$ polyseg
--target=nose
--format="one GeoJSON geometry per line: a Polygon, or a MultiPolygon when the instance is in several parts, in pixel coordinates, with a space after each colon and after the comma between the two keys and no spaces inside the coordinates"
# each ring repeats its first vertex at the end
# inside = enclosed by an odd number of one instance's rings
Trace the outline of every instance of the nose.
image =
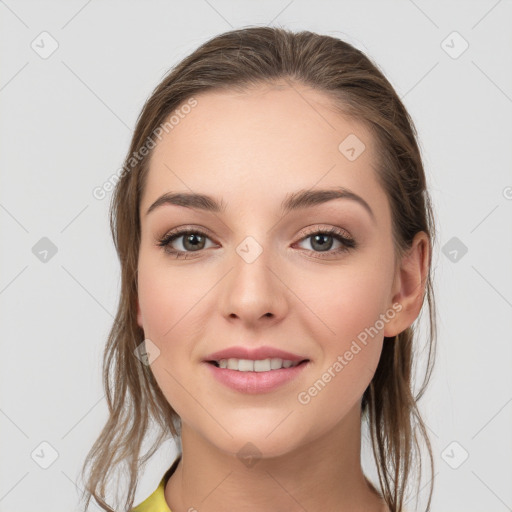
{"type": "Polygon", "coordinates": [[[224,316],[231,321],[237,319],[248,327],[255,328],[259,322],[267,325],[278,322],[285,316],[288,306],[288,289],[276,258],[271,253],[272,251],[264,249],[249,239],[246,243],[240,244],[232,260],[233,264],[222,286],[222,296],[220,305],[224,316]]]}

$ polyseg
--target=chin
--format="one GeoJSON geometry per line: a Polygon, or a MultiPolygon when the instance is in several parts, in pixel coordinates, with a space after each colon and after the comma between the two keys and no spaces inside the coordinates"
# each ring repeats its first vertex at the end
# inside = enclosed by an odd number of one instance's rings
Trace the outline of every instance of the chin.
{"type": "Polygon", "coordinates": [[[266,431],[247,431],[239,430],[230,432],[234,437],[228,439],[223,443],[219,444],[219,439],[211,440],[220,450],[225,452],[231,456],[237,457],[245,466],[250,467],[260,460],[278,458],[291,453],[296,450],[300,450],[300,440],[290,432],[283,430],[280,435],[272,433],[268,435],[275,426],[266,431]],[[295,443],[290,443],[293,438],[295,443]]]}

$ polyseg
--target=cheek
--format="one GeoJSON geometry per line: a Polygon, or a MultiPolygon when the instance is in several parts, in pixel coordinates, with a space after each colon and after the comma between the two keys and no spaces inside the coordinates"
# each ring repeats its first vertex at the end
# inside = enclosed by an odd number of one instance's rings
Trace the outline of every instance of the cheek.
{"type": "Polygon", "coordinates": [[[138,296],[144,332],[146,337],[151,339],[160,340],[172,325],[173,316],[177,306],[176,294],[170,293],[171,289],[171,285],[167,278],[159,269],[156,265],[148,265],[140,264],[138,274],[138,296]]]}
{"type": "Polygon", "coordinates": [[[314,304],[321,321],[315,318],[311,320],[308,327],[313,333],[321,351],[311,379],[296,397],[304,413],[324,420],[322,428],[326,429],[342,420],[359,400],[372,379],[379,361],[382,349],[383,337],[382,326],[376,324],[384,310],[386,281],[379,277],[379,271],[372,271],[368,268],[360,271],[355,268],[345,269],[337,275],[330,274],[328,279],[316,281],[317,284],[327,286],[322,294],[319,287],[316,295],[309,294],[308,303],[314,304]]]}
{"type": "Polygon", "coordinates": [[[166,262],[164,256],[153,254],[149,254],[145,251],[141,251],[138,269],[138,297],[144,331],[147,338],[153,337],[160,343],[170,340],[191,322],[187,320],[194,315],[193,306],[200,301],[201,297],[205,292],[200,285],[192,280],[188,274],[166,262]]]}
{"type": "Polygon", "coordinates": [[[344,292],[335,303],[338,313],[335,318],[337,322],[336,327],[341,334],[343,339],[354,338],[374,325],[385,308],[385,299],[388,293],[387,286],[387,279],[383,279],[382,274],[369,270],[359,272],[352,272],[349,279],[345,280],[344,287],[344,292]]]}
{"type": "Polygon", "coordinates": [[[303,271],[294,284],[294,291],[307,308],[300,307],[305,312],[299,316],[309,322],[309,329],[315,332],[318,340],[323,340],[327,347],[341,349],[348,342],[366,329],[374,326],[381,313],[385,312],[390,286],[389,268],[380,267],[376,265],[349,265],[321,273],[316,269],[309,274],[303,271]]]}
{"type": "Polygon", "coordinates": [[[191,328],[195,324],[193,302],[197,302],[200,297],[195,298],[197,287],[183,278],[183,273],[169,267],[159,258],[141,251],[138,272],[138,293],[139,305],[142,316],[144,336],[157,346],[159,351],[158,356],[151,362],[151,371],[168,402],[181,417],[186,410],[186,404],[189,397],[182,387],[187,381],[182,364],[185,359],[189,359],[192,346],[190,340],[194,338],[191,328]]]}
{"type": "Polygon", "coordinates": [[[309,388],[303,390],[302,400],[298,396],[300,404],[311,403],[311,409],[316,413],[325,415],[331,404],[338,404],[331,412],[333,421],[338,420],[359,400],[372,379],[382,351],[384,323],[381,319],[388,306],[387,301],[392,279],[392,258],[382,254],[380,258],[362,258],[335,269],[331,267],[328,272],[319,273],[317,269],[309,275],[302,273],[295,290],[314,314],[303,308],[304,314],[300,315],[303,330],[311,332],[318,345],[317,365],[314,377],[308,384],[309,388]]]}
{"type": "Polygon", "coordinates": [[[144,333],[145,338],[150,340],[158,347],[159,355],[151,364],[151,370],[170,403],[174,404],[180,387],[177,381],[181,383],[187,381],[188,364],[196,361],[200,354],[197,346],[199,341],[205,337],[206,314],[212,310],[209,300],[208,291],[212,286],[202,272],[193,273],[184,271],[180,266],[168,261],[163,256],[146,251],[140,251],[138,272],[138,295],[144,333]]]}

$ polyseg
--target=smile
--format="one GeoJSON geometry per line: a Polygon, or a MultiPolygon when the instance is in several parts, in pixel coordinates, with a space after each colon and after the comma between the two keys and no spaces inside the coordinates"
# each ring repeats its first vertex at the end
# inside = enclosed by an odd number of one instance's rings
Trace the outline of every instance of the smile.
{"type": "Polygon", "coordinates": [[[228,358],[230,359],[222,359],[218,361],[210,361],[210,363],[220,368],[221,368],[244,372],[264,372],[297,366],[306,360],[298,362],[279,358],[270,358],[259,360],[228,358]]]}

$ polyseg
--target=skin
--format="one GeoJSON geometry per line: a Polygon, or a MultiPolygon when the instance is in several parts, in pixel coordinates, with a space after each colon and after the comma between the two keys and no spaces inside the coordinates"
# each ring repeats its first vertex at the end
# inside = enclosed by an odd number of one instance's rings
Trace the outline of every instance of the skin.
{"type": "Polygon", "coordinates": [[[425,233],[416,234],[411,251],[398,261],[391,239],[391,212],[386,194],[377,181],[374,140],[365,126],[336,114],[327,96],[306,86],[283,83],[278,86],[258,86],[247,92],[210,92],[197,95],[198,105],[155,146],[141,203],[141,241],[138,268],[138,323],[161,352],[150,367],[168,402],[181,417],[183,459],[165,487],[165,499],[173,512],[196,510],[203,512],[245,511],[387,511],[385,503],[370,486],[361,469],[361,398],[377,367],[385,336],[395,336],[413,323],[421,308],[428,265],[428,239],[425,233]],[[236,345],[270,345],[310,358],[310,365],[295,379],[267,394],[248,394],[235,391],[216,381],[203,360],[209,353],[236,345]],[[307,405],[298,402],[298,393],[309,389],[361,333],[398,302],[402,308],[307,405]],[[279,208],[286,194],[302,189],[330,188],[343,186],[364,198],[374,212],[375,220],[355,200],[339,199],[283,215],[279,208]],[[165,192],[199,192],[214,196],[226,204],[225,213],[213,213],[165,204],[146,215],[149,206],[165,192]],[[210,233],[199,252],[184,246],[186,235],[173,240],[172,247],[189,253],[190,259],[175,259],[156,243],[173,228],[191,224],[210,233]],[[356,248],[334,255],[341,243],[332,238],[331,258],[324,258],[305,227],[341,228],[359,243],[356,248]],[[337,147],[350,134],[355,134],[367,147],[355,161],[349,161],[337,147]],[[250,265],[235,250],[248,235],[258,242],[264,252],[250,265]],[[236,455],[249,442],[257,447],[260,458],[249,468],[236,455]]]}

